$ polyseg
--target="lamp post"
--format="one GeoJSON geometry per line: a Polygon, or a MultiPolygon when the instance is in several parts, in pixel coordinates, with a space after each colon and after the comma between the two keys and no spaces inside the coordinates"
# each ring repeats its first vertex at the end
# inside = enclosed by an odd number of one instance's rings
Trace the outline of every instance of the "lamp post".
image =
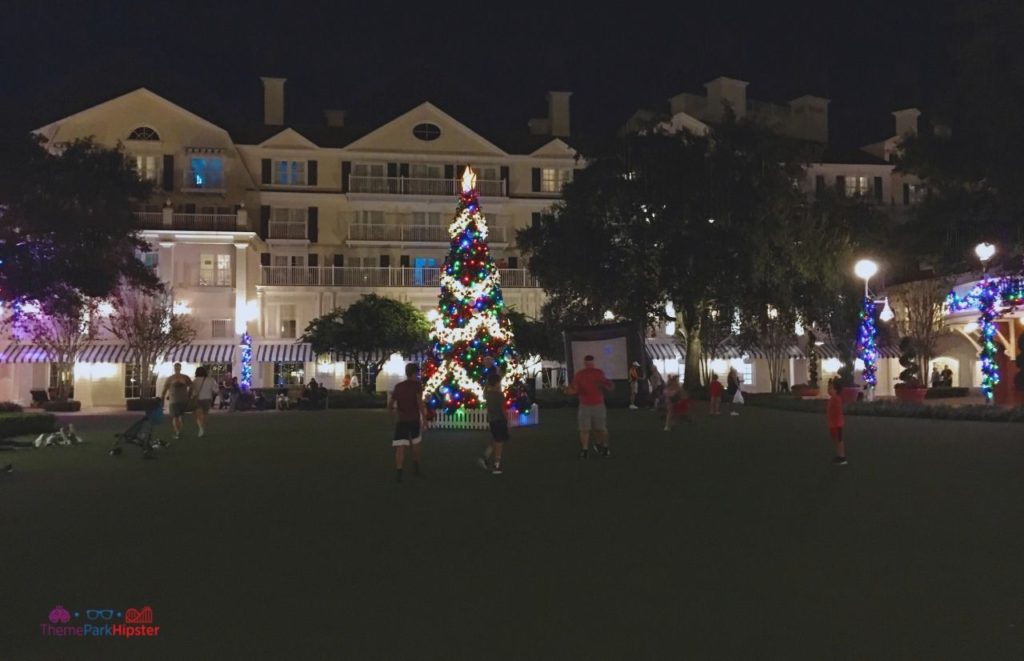
{"type": "Polygon", "coordinates": [[[996,327],[995,323],[999,294],[997,284],[990,280],[987,269],[987,263],[994,256],[996,249],[994,245],[987,243],[980,243],[975,248],[975,252],[982,265],[983,276],[980,285],[980,294],[978,298],[978,306],[980,313],[978,323],[981,334],[981,349],[979,355],[981,363],[982,380],[981,387],[989,405],[994,404],[994,388],[1001,380],[996,355],[996,327]]]}
{"type": "Polygon", "coordinates": [[[863,259],[856,263],[854,270],[856,275],[864,280],[864,296],[862,309],[859,314],[860,320],[857,342],[857,353],[863,364],[862,376],[867,388],[865,399],[871,402],[874,398],[874,393],[877,382],[877,330],[875,326],[874,315],[875,301],[871,298],[869,288],[869,279],[878,272],[878,266],[873,260],[863,259]]]}

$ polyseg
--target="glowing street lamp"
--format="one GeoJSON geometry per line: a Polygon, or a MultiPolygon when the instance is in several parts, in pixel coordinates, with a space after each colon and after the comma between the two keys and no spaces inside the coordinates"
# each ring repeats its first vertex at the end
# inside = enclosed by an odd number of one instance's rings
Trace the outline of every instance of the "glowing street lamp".
{"type": "Polygon", "coordinates": [[[865,282],[865,298],[868,298],[868,280],[878,272],[878,265],[874,261],[866,259],[862,259],[855,264],[854,270],[855,274],[865,282]]]}
{"type": "Polygon", "coordinates": [[[604,320],[608,321],[612,321],[616,318],[615,317],[614,313],[610,310],[606,310],[603,316],[604,320]]]}
{"type": "Polygon", "coordinates": [[[993,257],[996,251],[995,246],[986,242],[978,244],[975,248],[975,252],[980,261],[981,261],[984,268],[989,260],[993,257]]]}

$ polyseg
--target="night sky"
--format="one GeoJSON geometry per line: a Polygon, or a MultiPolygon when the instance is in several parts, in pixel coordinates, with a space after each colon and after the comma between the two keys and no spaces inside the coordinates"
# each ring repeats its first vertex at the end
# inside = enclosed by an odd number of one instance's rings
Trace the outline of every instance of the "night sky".
{"type": "Polygon", "coordinates": [[[574,132],[613,131],[638,107],[664,107],[668,97],[683,91],[700,92],[702,83],[720,74],[749,80],[748,97],[780,102],[807,93],[829,97],[833,136],[843,144],[862,144],[891,134],[890,110],[913,105],[926,108],[942,83],[951,14],[937,1],[786,2],[612,3],[610,9],[598,9],[598,3],[483,2],[478,4],[361,2],[305,3],[242,3],[210,1],[202,3],[7,2],[0,25],[0,97],[8,124],[33,128],[142,84],[228,128],[261,119],[261,75],[287,76],[287,115],[293,123],[322,122],[322,108],[345,108],[352,124],[375,126],[428,99],[481,132],[524,130],[527,118],[545,115],[544,91],[554,88],[572,90],[574,132]]]}

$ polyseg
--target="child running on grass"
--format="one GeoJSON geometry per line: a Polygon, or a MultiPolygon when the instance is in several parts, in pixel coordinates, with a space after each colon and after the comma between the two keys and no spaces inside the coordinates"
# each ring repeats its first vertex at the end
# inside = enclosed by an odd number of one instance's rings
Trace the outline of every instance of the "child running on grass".
{"type": "Polygon", "coordinates": [[[422,385],[419,379],[419,366],[415,363],[408,363],[405,370],[407,378],[395,386],[389,407],[390,410],[398,414],[392,444],[395,450],[396,481],[401,483],[402,479],[406,447],[412,446],[414,472],[417,477],[422,477],[420,465],[421,457],[422,428],[425,424],[426,414],[422,385]]]}
{"type": "Polygon", "coordinates": [[[833,459],[833,463],[839,465],[846,465],[847,461],[843,437],[844,418],[843,413],[843,403],[840,391],[841,390],[838,379],[828,381],[828,388],[829,398],[826,410],[830,436],[835,446],[836,455],[833,459]]]}
{"type": "Polygon", "coordinates": [[[503,471],[503,446],[509,439],[508,421],[506,416],[504,395],[500,385],[501,378],[495,369],[488,375],[487,384],[484,389],[487,411],[487,415],[492,441],[485,453],[479,460],[480,465],[487,471],[488,467],[493,475],[501,475],[503,471]],[[488,460],[493,460],[489,467],[488,460]]]}
{"type": "Polygon", "coordinates": [[[689,399],[687,394],[680,384],[678,375],[670,375],[665,387],[666,414],[664,431],[669,431],[671,428],[675,419],[680,418],[684,418],[689,422],[689,399]]]}
{"type": "Polygon", "coordinates": [[[720,415],[720,407],[723,390],[723,387],[716,373],[712,373],[709,386],[710,406],[709,411],[711,415],[720,415]]]}

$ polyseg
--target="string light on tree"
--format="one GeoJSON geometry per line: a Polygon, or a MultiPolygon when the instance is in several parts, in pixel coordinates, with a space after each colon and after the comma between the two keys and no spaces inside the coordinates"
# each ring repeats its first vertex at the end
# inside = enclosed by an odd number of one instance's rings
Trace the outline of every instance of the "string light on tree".
{"type": "Polygon", "coordinates": [[[437,310],[427,317],[433,324],[430,356],[423,370],[426,402],[430,408],[452,414],[464,409],[482,406],[484,399],[483,386],[491,370],[498,369],[507,407],[521,412],[529,405],[523,384],[526,374],[515,350],[511,328],[504,306],[498,270],[489,252],[486,221],[480,209],[475,173],[467,166],[462,177],[462,188],[455,217],[449,227],[450,249],[440,280],[441,288],[437,310]]]}
{"type": "Polygon", "coordinates": [[[240,386],[244,389],[248,390],[251,386],[252,382],[252,336],[247,332],[242,335],[241,342],[241,367],[240,386]]]}

